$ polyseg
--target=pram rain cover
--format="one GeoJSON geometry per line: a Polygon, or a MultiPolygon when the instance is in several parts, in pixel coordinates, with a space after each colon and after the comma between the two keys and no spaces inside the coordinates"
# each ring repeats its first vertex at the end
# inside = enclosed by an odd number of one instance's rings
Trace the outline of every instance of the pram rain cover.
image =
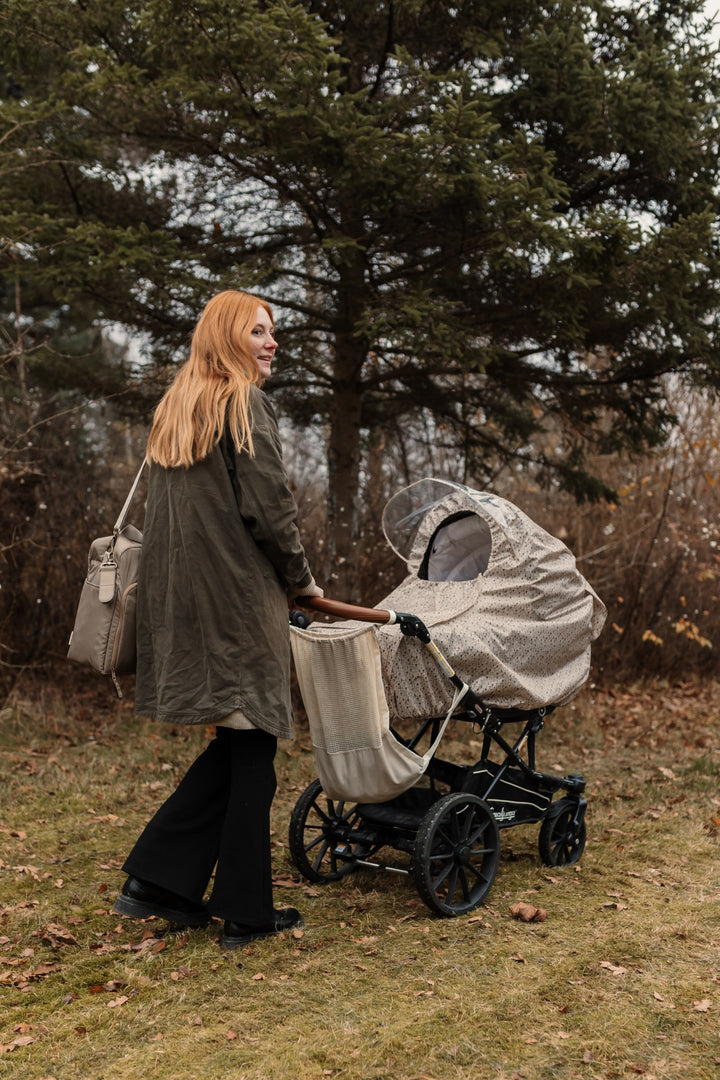
{"type": "MultiPolygon", "coordinates": [[[[571,551],[510,502],[494,494],[427,477],[397,493],[384,508],[383,525],[388,542],[407,565],[408,577],[376,606],[419,615],[433,639],[461,677],[486,704],[501,708],[529,709],[542,706],[567,704],[580,690],[589,675],[591,644],[604,625],[607,610],[578,569],[571,551]]],[[[441,715],[447,707],[449,689],[446,677],[417,639],[403,637],[398,626],[383,626],[375,629],[381,653],[383,680],[391,717],[421,719],[441,715]]]]}

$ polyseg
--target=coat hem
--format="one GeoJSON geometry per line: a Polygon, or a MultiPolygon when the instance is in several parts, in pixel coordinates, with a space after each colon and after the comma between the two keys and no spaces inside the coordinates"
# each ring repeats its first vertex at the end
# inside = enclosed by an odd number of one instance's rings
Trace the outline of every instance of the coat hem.
{"type": "Polygon", "coordinates": [[[275,725],[257,717],[246,705],[236,700],[234,703],[213,709],[211,713],[183,715],[165,715],[157,711],[153,711],[148,709],[136,708],[135,713],[138,717],[164,723],[186,726],[215,725],[236,709],[242,710],[257,728],[282,739],[294,740],[294,731],[292,725],[288,726],[275,725]]]}

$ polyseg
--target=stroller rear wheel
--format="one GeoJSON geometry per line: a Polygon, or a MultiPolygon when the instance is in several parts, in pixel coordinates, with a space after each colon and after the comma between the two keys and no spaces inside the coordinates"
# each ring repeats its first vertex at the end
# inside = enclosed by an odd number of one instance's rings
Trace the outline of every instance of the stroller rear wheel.
{"type": "Polygon", "coordinates": [[[419,894],[431,910],[443,916],[454,916],[470,912],[481,903],[490,889],[498,868],[500,847],[498,828],[490,806],[479,797],[454,791],[440,799],[423,818],[418,829],[413,853],[412,870],[419,894]]]}
{"type": "Polygon", "coordinates": [[[583,853],[586,841],[585,808],[585,800],[562,798],[552,804],[541,826],[538,842],[540,857],[544,864],[550,866],[572,865],[578,862],[583,853]]]}
{"type": "Polygon", "coordinates": [[[363,858],[373,851],[374,847],[368,838],[358,837],[356,830],[361,821],[356,805],[330,799],[324,792],[320,781],[315,779],[299,797],[291,816],[289,830],[289,847],[291,856],[297,868],[306,879],[315,882],[327,882],[337,880],[357,869],[357,858],[363,858]]]}

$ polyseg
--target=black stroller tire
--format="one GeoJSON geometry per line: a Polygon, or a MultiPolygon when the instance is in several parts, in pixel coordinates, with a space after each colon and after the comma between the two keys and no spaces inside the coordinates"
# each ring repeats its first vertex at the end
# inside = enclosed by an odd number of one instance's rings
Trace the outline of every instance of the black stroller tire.
{"type": "Polygon", "coordinates": [[[545,865],[550,866],[574,865],[579,861],[584,851],[586,841],[585,806],[573,798],[561,798],[551,805],[541,827],[538,842],[540,858],[545,865]]]}
{"type": "Polygon", "coordinates": [[[352,833],[361,820],[356,805],[330,799],[324,792],[320,781],[316,779],[301,794],[292,812],[289,828],[289,848],[292,859],[299,872],[309,881],[317,883],[336,881],[357,869],[356,859],[366,857],[374,848],[370,842],[357,840],[352,833]]]}
{"type": "Polygon", "coordinates": [[[483,799],[471,794],[453,792],[439,799],[421,821],[415,841],[412,862],[412,870],[417,889],[422,899],[433,912],[446,917],[465,914],[475,909],[485,898],[494,880],[498,868],[500,849],[499,831],[490,806],[483,799]]]}

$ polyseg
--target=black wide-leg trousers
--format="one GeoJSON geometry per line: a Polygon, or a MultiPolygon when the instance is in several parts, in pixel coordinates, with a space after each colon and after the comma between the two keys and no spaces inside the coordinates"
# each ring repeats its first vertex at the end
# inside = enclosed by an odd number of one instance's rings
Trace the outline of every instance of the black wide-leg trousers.
{"type": "Polygon", "coordinates": [[[188,770],[182,781],[146,826],[122,868],[128,874],[171,891],[191,901],[201,902],[215,868],[214,883],[207,904],[210,914],[254,928],[274,924],[270,835],[270,809],[277,785],[274,766],[277,738],[261,730],[237,730],[218,726],[215,737],[188,770]]]}

